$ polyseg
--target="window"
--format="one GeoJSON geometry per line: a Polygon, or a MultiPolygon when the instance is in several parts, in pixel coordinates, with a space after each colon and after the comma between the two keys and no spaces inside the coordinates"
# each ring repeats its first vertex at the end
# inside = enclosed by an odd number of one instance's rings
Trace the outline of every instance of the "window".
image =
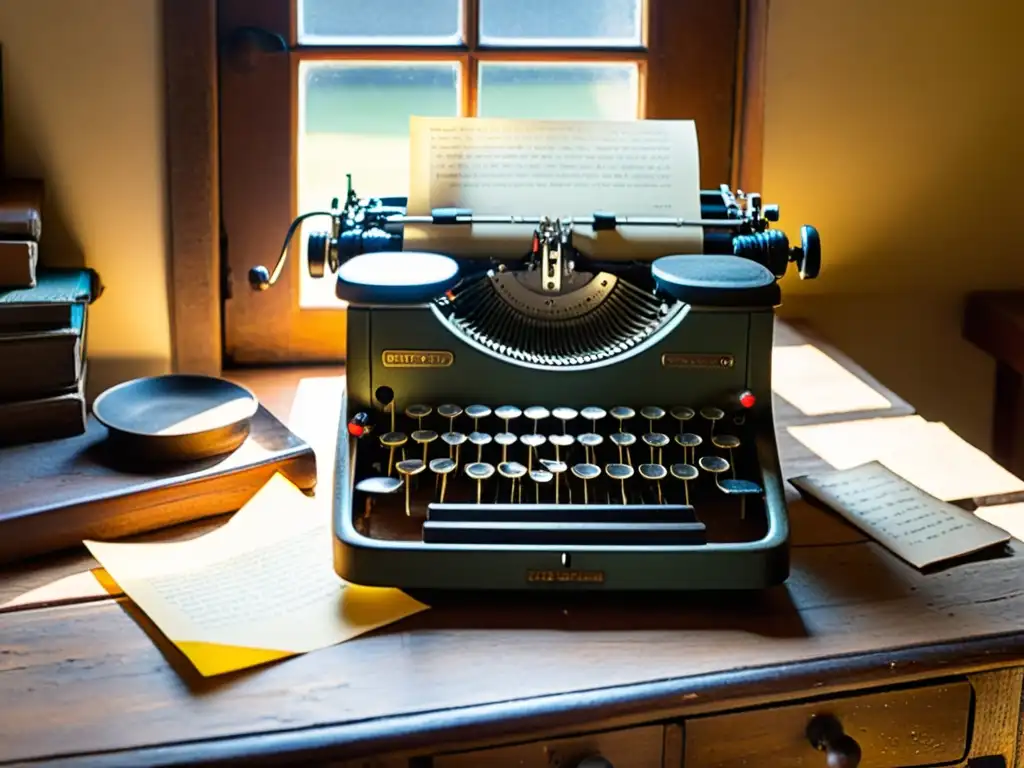
{"type": "Polygon", "coordinates": [[[305,235],[328,224],[328,219],[311,219],[293,242],[284,272],[271,290],[256,293],[248,287],[248,269],[261,264],[272,269],[288,226],[299,212],[326,208],[333,197],[344,198],[348,173],[359,196],[407,194],[409,116],[414,115],[602,119],[683,118],[696,120],[701,147],[702,186],[731,182],[741,13],[740,0],[391,0],[221,0],[218,4],[222,257],[228,269],[224,302],[225,359],[236,364],[338,361],[345,353],[345,311],[333,295],[333,280],[309,278],[305,258],[305,235]]]}

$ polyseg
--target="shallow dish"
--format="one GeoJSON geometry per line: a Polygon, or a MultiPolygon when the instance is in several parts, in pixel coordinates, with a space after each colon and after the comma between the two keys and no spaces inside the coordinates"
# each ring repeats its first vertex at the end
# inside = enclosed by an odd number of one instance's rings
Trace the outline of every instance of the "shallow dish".
{"type": "Polygon", "coordinates": [[[245,388],[221,378],[184,374],[172,374],[131,380],[110,388],[97,397],[91,409],[96,419],[108,429],[108,438],[117,450],[137,459],[168,461],[189,461],[229,453],[239,447],[248,436],[251,422],[259,407],[257,397],[245,388]]]}

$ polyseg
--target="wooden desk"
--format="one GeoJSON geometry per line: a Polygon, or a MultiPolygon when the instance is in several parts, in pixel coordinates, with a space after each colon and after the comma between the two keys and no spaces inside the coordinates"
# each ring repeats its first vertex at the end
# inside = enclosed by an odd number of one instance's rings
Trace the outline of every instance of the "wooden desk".
{"type": "MultiPolygon", "coordinates": [[[[1024,670],[1024,577],[1019,554],[925,576],[900,562],[833,516],[794,499],[792,575],[786,585],[757,596],[700,598],[539,595],[530,601],[486,596],[443,604],[391,627],[338,646],[226,678],[203,680],[196,675],[127,600],[103,598],[84,571],[96,563],[76,552],[0,573],[0,603],[63,578],[0,616],[0,765],[36,760],[60,764],[121,766],[212,763],[330,765],[346,768],[574,767],[586,753],[601,752],[615,768],[678,768],[682,766],[826,766],[825,756],[808,747],[802,732],[812,714],[834,713],[857,740],[867,766],[949,765],[1024,766],[1019,734],[1024,670]],[[977,762],[981,756],[1001,756],[1003,762],[977,762]]],[[[264,403],[318,449],[322,489],[330,487],[337,399],[342,381],[336,370],[248,372],[238,376],[256,389],[264,403]]],[[[843,367],[890,402],[885,410],[848,414],[849,420],[877,416],[891,425],[916,421],[911,408],[832,351],[843,367]]],[[[780,443],[788,476],[827,466],[781,424],[780,443]]],[[[780,422],[841,420],[839,413],[802,416],[780,401],[780,422]]],[[[778,345],[798,348],[808,341],[790,327],[780,326],[778,345]]],[[[212,527],[206,524],[165,536],[189,536],[212,527]]],[[[828,385],[808,373],[807,389],[828,385]]]]}

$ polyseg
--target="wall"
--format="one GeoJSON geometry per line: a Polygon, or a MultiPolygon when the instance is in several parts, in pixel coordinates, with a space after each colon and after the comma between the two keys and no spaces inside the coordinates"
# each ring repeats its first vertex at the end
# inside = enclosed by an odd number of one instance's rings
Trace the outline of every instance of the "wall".
{"type": "Polygon", "coordinates": [[[8,174],[43,177],[48,187],[43,219],[42,261],[56,265],[86,264],[97,270],[107,290],[90,310],[88,336],[90,362],[89,389],[93,392],[120,379],[168,370],[170,357],[162,99],[162,58],[158,0],[3,0],[0,4],[0,40],[4,63],[5,148],[8,174]]]}
{"type": "Polygon", "coordinates": [[[941,419],[983,449],[989,448],[993,362],[961,339],[959,324],[963,294],[972,289],[1024,286],[1024,252],[1018,219],[1023,93],[1019,78],[1019,31],[1024,18],[1024,4],[1017,0],[770,0],[763,193],[781,206],[783,227],[795,232],[803,222],[816,225],[822,233],[824,267],[817,282],[786,278],[783,314],[806,316],[827,336],[930,418],[941,419]]]}

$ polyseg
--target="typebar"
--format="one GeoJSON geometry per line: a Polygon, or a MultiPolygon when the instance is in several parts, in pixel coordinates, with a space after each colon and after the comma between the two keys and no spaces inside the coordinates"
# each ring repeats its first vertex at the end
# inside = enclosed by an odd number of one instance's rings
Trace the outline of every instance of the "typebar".
{"type": "Polygon", "coordinates": [[[515,522],[471,522],[426,520],[423,525],[423,539],[424,543],[447,544],[561,545],[568,546],[594,545],[615,546],[702,545],[706,543],[705,527],[702,523],[684,522],[669,523],[515,522]]]}

